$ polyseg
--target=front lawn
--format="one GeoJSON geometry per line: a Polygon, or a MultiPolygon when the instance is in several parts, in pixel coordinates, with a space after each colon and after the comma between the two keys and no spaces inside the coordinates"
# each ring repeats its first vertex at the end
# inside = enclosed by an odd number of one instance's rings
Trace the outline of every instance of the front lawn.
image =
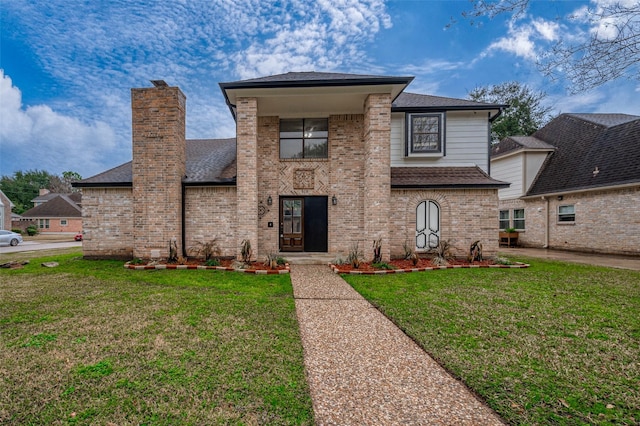
{"type": "Polygon", "coordinates": [[[380,276],[344,275],[345,279],[444,366],[464,382],[511,424],[609,424],[636,425],[640,423],[640,272],[528,259],[530,269],[467,269],[380,276]]]}
{"type": "Polygon", "coordinates": [[[22,270],[0,270],[0,423],[9,425],[36,424],[313,424],[311,401],[304,374],[303,356],[290,280],[287,275],[260,276],[212,271],[135,271],[123,269],[122,262],[81,260],[79,251],[43,259],[34,259],[22,270]],[[48,269],[39,265],[46,260],[59,261],[60,267],[48,269]]]}

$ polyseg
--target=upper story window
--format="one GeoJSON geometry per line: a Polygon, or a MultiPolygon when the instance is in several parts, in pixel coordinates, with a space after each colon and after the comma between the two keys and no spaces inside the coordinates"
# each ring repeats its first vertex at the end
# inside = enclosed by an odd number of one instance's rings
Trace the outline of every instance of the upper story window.
{"type": "Polygon", "coordinates": [[[315,118],[311,119],[280,119],[280,159],[315,159],[320,158],[324,159],[328,158],[328,118],[315,118]]]}
{"type": "Polygon", "coordinates": [[[444,113],[421,113],[417,114],[407,114],[407,127],[406,156],[440,156],[444,154],[444,113]]]}
{"type": "Polygon", "coordinates": [[[562,205],[558,207],[558,222],[575,222],[575,206],[573,205],[562,205]]]}

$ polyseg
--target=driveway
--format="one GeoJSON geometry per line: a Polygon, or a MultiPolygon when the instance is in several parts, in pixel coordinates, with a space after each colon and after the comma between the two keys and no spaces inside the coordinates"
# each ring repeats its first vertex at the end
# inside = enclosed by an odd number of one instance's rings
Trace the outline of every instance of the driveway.
{"type": "Polygon", "coordinates": [[[0,246],[0,254],[23,252],[27,251],[46,250],[67,248],[76,247],[81,247],[83,242],[45,242],[25,241],[16,246],[0,246]]]}
{"type": "Polygon", "coordinates": [[[558,250],[531,248],[508,248],[500,247],[499,253],[509,256],[518,256],[556,260],[576,263],[627,269],[640,271],[640,257],[616,255],[585,253],[558,250]]]}

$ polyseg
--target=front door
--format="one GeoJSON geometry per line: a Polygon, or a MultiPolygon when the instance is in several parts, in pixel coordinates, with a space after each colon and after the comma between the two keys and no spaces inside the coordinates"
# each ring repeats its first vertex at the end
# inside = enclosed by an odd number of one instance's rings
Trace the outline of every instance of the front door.
{"type": "Polygon", "coordinates": [[[304,198],[280,198],[280,251],[304,251],[304,198]]]}

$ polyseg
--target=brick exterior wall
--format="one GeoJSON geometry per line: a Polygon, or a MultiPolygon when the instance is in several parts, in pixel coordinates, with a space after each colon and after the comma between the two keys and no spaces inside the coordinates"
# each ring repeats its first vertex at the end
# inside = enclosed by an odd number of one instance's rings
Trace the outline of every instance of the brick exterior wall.
{"type": "Polygon", "coordinates": [[[133,256],[134,238],[133,203],[132,188],[83,188],[82,207],[84,228],[83,253],[86,258],[125,258],[129,259],[133,256]]]}
{"type": "Polygon", "coordinates": [[[237,138],[237,224],[237,257],[241,258],[241,241],[247,239],[251,242],[254,259],[261,251],[258,236],[258,164],[257,160],[258,134],[257,98],[238,98],[236,104],[237,110],[236,114],[237,138]]]}
{"type": "Polygon", "coordinates": [[[563,195],[563,200],[558,200],[556,196],[548,197],[548,202],[539,198],[523,200],[500,201],[500,209],[525,208],[525,232],[520,232],[518,244],[527,247],[543,247],[545,243],[545,223],[548,216],[549,235],[548,248],[612,254],[640,255],[640,218],[637,213],[640,208],[640,186],[627,188],[569,194],[563,195]],[[575,223],[558,223],[557,214],[559,205],[575,205],[575,223]]]}
{"type": "Polygon", "coordinates": [[[185,140],[185,97],[178,87],[153,87],[155,88],[132,89],[133,190],[134,256],[144,258],[154,257],[152,252],[158,249],[160,257],[169,257],[169,241],[175,237],[178,244],[178,252],[182,253],[182,180],[185,174],[186,155],[185,140]]]}
{"type": "Polygon", "coordinates": [[[364,128],[364,195],[364,233],[370,241],[381,239],[381,253],[383,262],[390,259],[389,229],[390,211],[390,156],[391,124],[391,98],[389,94],[370,94],[365,101],[364,128]]]}
{"type": "Polygon", "coordinates": [[[475,240],[480,240],[483,246],[483,257],[491,257],[496,255],[498,250],[498,228],[497,224],[498,210],[498,199],[497,190],[490,189],[412,190],[394,190],[391,193],[390,229],[392,229],[390,243],[391,257],[400,257],[404,254],[403,247],[405,241],[415,247],[416,209],[419,203],[426,200],[434,200],[440,208],[440,239],[449,241],[455,248],[454,252],[456,256],[466,257],[470,246],[475,240]]]}
{"type": "Polygon", "coordinates": [[[344,258],[353,244],[358,243],[361,250],[366,250],[371,243],[368,236],[364,235],[364,162],[364,115],[341,115],[331,116],[329,120],[329,153],[330,187],[328,193],[329,197],[336,196],[338,204],[334,206],[329,202],[328,220],[329,252],[344,258]]]}
{"type": "Polygon", "coordinates": [[[237,218],[236,214],[237,208],[237,192],[235,187],[187,187],[185,193],[185,207],[186,211],[185,226],[185,233],[187,254],[191,255],[192,249],[199,242],[206,243],[216,238],[222,256],[237,256],[237,218]]]}

